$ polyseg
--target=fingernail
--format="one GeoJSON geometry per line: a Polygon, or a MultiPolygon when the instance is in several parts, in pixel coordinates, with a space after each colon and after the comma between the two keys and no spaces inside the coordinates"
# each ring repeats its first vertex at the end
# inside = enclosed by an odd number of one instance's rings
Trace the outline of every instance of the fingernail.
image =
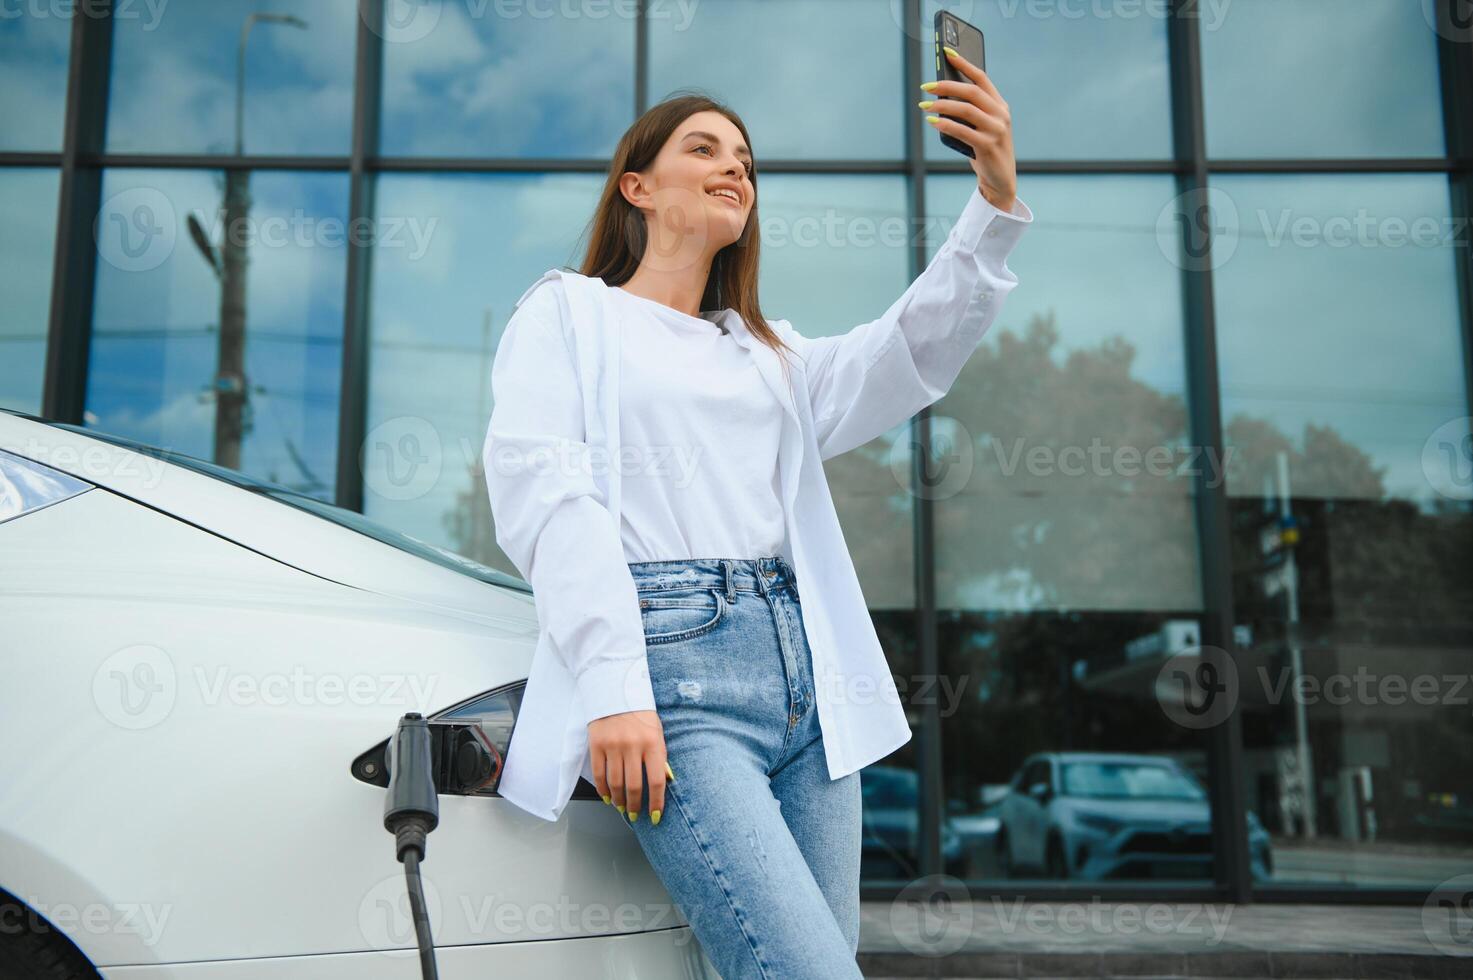
{"type": "Polygon", "coordinates": [[[931,82],[924,83],[919,87],[928,92],[933,92],[937,86],[937,82],[933,81],[931,82]]]}
{"type": "Polygon", "coordinates": [[[671,781],[675,781],[676,777],[667,760],[665,768],[668,776],[671,781]]]}
{"type": "Polygon", "coordinates": [[[948,46],[943,46],[943,50],[949,55],[955,57],[960,57],[957,51],[952,48],[948,46]]]}
{"type": "Polygon", "coordinates": [[[940,117],[933,115],[929,115],[925,117],[925,118],[928,123],[935,124],[940,121],[940,117]]]}
{"type": "Polygon", "coordinates": [[[625,809],[624,805],[620,804],[615,804],[616,808],[621,814],[625,814],[625,809]]]}
{"type": "Polygon", "coordinates": [[[935,100],[924,100],[917,103],[920,108],[925,109],[930,109],[935,104],[935,100]]]}
{"type": "Polygon", "coordinates": [[[636,822],[637,820],[639,811],[635,810],[629,812],[629,819],[631,823],[636,822]]]}
{"type": "Polygon", "coordinates": [[[662,811],[658,810],[652,810],[650,815],[651,825],[657,825],[660,821],[662,811]]]}
{"type": "Polygon", "coordinates": [[[612,800],[610,796],[604,794],[601,798],[605,804],[611,804],[612,800]]]}

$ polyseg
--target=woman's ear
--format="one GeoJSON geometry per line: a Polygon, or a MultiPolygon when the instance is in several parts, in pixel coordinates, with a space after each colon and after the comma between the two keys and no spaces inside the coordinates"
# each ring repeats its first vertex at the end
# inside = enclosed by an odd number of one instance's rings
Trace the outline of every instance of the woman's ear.
{"type": "Polygon", "coordinates": [[[650,190],[646,185],[644,175],[634,171],[627,171],[620,177],[618,186],[626,201],[637,209],[644,210],[650,207],[650,190]]]}

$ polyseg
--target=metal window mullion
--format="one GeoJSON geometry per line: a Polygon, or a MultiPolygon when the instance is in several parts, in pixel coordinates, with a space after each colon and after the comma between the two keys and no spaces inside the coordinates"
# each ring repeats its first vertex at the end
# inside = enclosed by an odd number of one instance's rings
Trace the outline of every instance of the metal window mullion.
{"type": "Polygon", "coordinates": [[[83,424],[98,251],[93,230],[101,202],[102,170],[84,163],[84,156],[101,151],[105,137],[113,25],[110,0],[100,0],[72,17],[55,239],[41,410],[42,417],[74,424],[83,424]]]}
{"type": "MultiPolygon", "coordinates": [[[[916,628],[916,671],[921,678],[940,676],[935,580],[934,505],[928,494],[916,491],[927,486],[928,474],[932,472],[930,438],[931,407],[926,405],[911,419],[912,543],[916,628]]],[[[918,277],[928,264],[924,231],[927,225],[925,137],[923,117],[910,110],[928,61],[920,0],[905,0],[904,17],[909,29],[904,34],[903,70],[906,90],[900,110],[904,112],[906,141],[905,171],[908,176],[912,235],[909,280],[918,277]]],[[[940,834],[944,792],[939,703],[932,697],[909,707],[918,712],[920,722],[916,750],[919,786],[919,870],[922,877],[944,873],[940,834]]]]}
{"type": "MultiPolygon", "coordinates": [[[[345,297],[343,318],[335,501],[339,507],[362,513],[364,505],[364,476],[360,464],[360,450],[366,437],[369,348],[368,307],[374,236],[348,235],[345,297]]],[[[374,175],[369,168],[369,159],[377,153],[380,115],[384,17],[383,0],[360,0],[355,53],[352,142],[349,161],[349,229],[369,226],[374,217],[374,175]]]]}
{"type": "MultiPolygon", "coordinates": [[[[1251,901],[1252,891],[1242,779],[1241,719],[1234,709],[1223,722],[1206,729],[1216,885],[1226,900],[1238,903],[1251,901]]],[[[1179,193],[1191,193],[1192,208],[1205,206],[1208,184],[1201,52],[1196,0],[1171,0],[1168,34],[1170,64],[1174,154],[1184,166],[1177,179],[1179,193]]],[[[1192,444],[1221,458],[1223,442],[1210,237],[1202,270],[1182,263],[1185,322],[1185,347],[1192,444]]],[[[1235,663],[1232,561],[1226,485],[1210,480],[1206,468],[1200,468],[1195,479],[1194,496],[1203,600],[1201,641],[1204,660],[1225,656],[1235,663]]]]}

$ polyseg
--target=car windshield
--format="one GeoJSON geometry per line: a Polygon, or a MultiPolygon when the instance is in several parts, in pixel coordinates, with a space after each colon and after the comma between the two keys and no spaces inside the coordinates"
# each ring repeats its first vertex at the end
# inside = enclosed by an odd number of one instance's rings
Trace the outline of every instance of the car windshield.
{"type": "Polygon", "coordinates": [[[1171,766],[1155,763],[1111,762],[1072,762],[1062,766],[1062,791],[1064,796],[1100,799],[1138,799],[1203,800],[1206,793],[1187,773],[1171,766]]]}
{"type": "Polygon", "coordinates": [[[531,592],[531,586],[522,579],[376,522],[356,512],[330,504],[280,485],[256,479],[207,461],[87,427],[16,413],[40,422],[77,433],[174,464],[268,498],[365,535],[385,544],[443,567],[490,584],[531,592]]]}

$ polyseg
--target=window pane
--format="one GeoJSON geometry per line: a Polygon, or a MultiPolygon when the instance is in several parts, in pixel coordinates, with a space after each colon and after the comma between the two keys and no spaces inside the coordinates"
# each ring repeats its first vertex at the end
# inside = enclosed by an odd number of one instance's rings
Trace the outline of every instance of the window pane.
{"type": "MultiPolygon", "coordinates": [[[[987,73],[1011,108],[1016,155],[1024,159],[1165,158],[1171,157],[1171,118],[1166,20],[1158,11],[1164,4],[1033,3],[1010,0],[979,0],[973,5],[940,5],[983,30],[987,73]]],[[[923,2],[923,79],[937,78],[933,46],[935,1],[923,2]]],[[[960,154],[944,145],[929,123],[922,130],[928,160],[965,160],[960,154]]]]}
{"type": "Polygon", "coordinates": [[[132,16],[116,18],[107,140],[109,151],[229,154],[235,151],[237,119],[237,68],[243,33],[246,29],[242,130],[244,152],[251,154],[339,155],[348,153],[351,130],[356,4],[330,0],[290,0],[257,13],[258,5],[244,2],[169,4],[155,17],[140,3],[132,16]]]}
{"type": "Polygon", "coordinates": [[[1372,886],[1422,886],[1444,880],[1473,843],[1465,802],[1473,798],[1473,724],[1461,684],[1473,654],[1473,565],[1473,454],[1455,272],[1467,235],[1454,236],[1446,177],[1416,175],[1221,176],[1213,180],[1238,212],[1236,246],[1215,261],[1223,421],[1228,450],[1237,618],[1244,636],[1238,669],[1245,749],[1245,793],[1279,841],[1278,880],[1372,886]]]}
{"type": "MultiPolygon", "coordinates": [[[[770,175],[760,178],[762,249],[761,297],[765,316],[789,320],[800,334],[811,337],[835,336],[880,317],[911,284],[911,245],[917,224],[909,219],[908,184],[902,177],[885,175],[770,175]]],[[[904,422],[866,444],[823,463],[830,490],[879,638],[903,699],[912,698],[921,684],[917,666],[910,422],[904,422]]],[[[910,879],[918,874],[919,785],[913,743],[863,770],[862,876],[869,880],[910,879]]]]}
{"type": "Polygon", "coordinates": [[[105,173],[98,226],[99,259],[85,420],[89,426],[196,456],[329,502],[334,498],[347,224],[347,176],[264,171],[241,175],[248,183],[227,185],[219,172],[116,170],[105,173]],[[222,201],[234,189],[244,193],[247,210],[238,235],[225,237],[222,201]],[[213,391],[217,374],[238,379],[233,363],[243,364],[245,401],[213,391]],[[209,241],[210,256],[188,230],[191,217],[209,241]]]}
{"type": "Polygon", "coordinates": [[[51,170],[0,169],[0,212],[7,219],[0,224],[0,294],[5,300],[0,306],[0,406],[37,414],[41,412],[60,174],[51,170]]]}
{"type": "Polygon", "coordinates": [[[560,157],[610,157],[621,133],[634,119],[634,4],[622,3],[567,4],[517,3],[419,3],[412,0],[388,0],[384,33],[382,152],[388,155],[560,157]]]}
{"type": "Polygon", "coordinates": [[[0,151],[57,151],[61,149],[71,28],[71,20],[62,4],[21,4],[0,13],[0,151]]]}
{"type": "Polygon", "coordinates": [[[1363,0],[1354,4],[1332,0],[1236,0],[1229,6],[1203,5],[1201,28],[1207,151],[1213,157],[1344,157],[1441,156],[1445,151],[1435,32],[1423,12],[1431,4],[1401,0],[1363,0]]]}
{"type": "MultiPolygon", "coordinates": [[[[778,174],[760,177],[762,252],[761,292],[765,316],[789,320],[800,334],[811,337],[838,335],[881,316],[910,285],[910,244],[915,223],[908,221],[907,183],[900,176],[828,175],[817,177],[778,174]]],[[[830,487],[860,580],[873,614],[910,613],[914,605],[909,466],[909,422],[862,446],[825,462],[830,487]]]]}
{"type": "Polygon", "coordinates": [[[394,175],[379,177],[375,202],[381,228],[397,222],[403,229],[398,243],[381,238],[373,253],[367,431],[364,452],[364,514],[409,534],[520,577],[495,544],[480,453],[491,411],[490,363],[517,298],[550,267],[577,266],[582,252],[574,247],[592,215],[603,177],[582,174],[394,175]]]}
{"type": "MultiPolygon", "coordinates": [[[[1167,801],[1157,789],[1205,783],[1208,760],[1203,731],[1178,723],[1158,695],[1157,679],[1170,659],[1199,651],[1202,604],[1191,470],[1211,464],[1190,448],[1180,272],[1164,255],[1156,218],[1175,192],[1171,177],[1146,175],[1094,177],[1031,176],[1019,191],[1037,218],[1007,262],[1020,282],[950,392],[933,409],[933,453],[944,466],[933,485],[942,676],[955,688],[943,701],[944,758],[955,760],[944,788],[960,874],[974,878],[1168,879],[1210,885],[1213,866],[1210,805],[1200,793],[1183,789],[1167,801]],[[1112,794],[1085,790],[1102,784],[1119,785],[1112,794]],[[1020,772],[1031,757],[1043,775],[1020,772]]],[[[931,178],[926,197],[948,228],[976,186],[972,176],[931,178]]]]}
{"type": "Polygon", "coordinates": [[[764,158],[838,158],[895,159],[904,156],[904,114],[907,104],[901,68],[904,36],[895,18],[900,5],[886,0],[729,0],[714,4],[656,5],[661,15],[649,17],[651,101],[659,101],[678,90],[697,88],[729,103],[746,122],[758,166],[764,158]]]}

